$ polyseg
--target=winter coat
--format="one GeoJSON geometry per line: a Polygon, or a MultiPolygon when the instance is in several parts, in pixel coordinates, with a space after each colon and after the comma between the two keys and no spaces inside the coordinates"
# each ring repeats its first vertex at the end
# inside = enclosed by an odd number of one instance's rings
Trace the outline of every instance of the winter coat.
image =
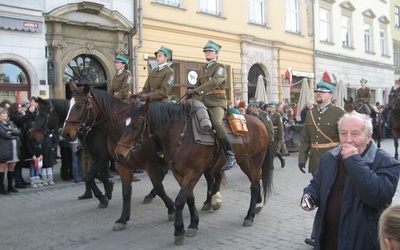
{"type": "Polygon", "coordinates": [[[0,122],[0,162],[4,163],[13,159],[14,151],[14,146],[13,148],[14,143],[16,143],[18,152],[17,151],[17,155],[19,155],[19,147],[20,143],[19,140],[20,130],[13,122],[9,121],[5,122],[7,123],[0,122]]]}
{"type": "MultiPolygon", "coordinates": [[[[380,214],[391,202],[396,190],[399,178],[400,168],[400,163],[383,150],[377,148],[375,143],[371,141],[371,145],[362,158],[359,154],[343,159],[343,164],[347,173],[344,184],[342,204],[340,213],[338,239],[338,249],[345,250],[358,250],[379,249],[377,227],[380,214]]],[[[324,227],[326,220],[327,203],[331,189],[335,181],[338,170],[339,159],[341,150],[341,145],[324,154],[321,158],[319,166],[311,181],[309,186],[304,189],[304,194],[309,194],[313,199],[318,209],[315,219],[315,249],[321,249],[321,242],[324,236],[324,227]]]]}
{"type": "Polygon", "coordinates": [[[55,132],[53,131],[47,131],[41,143],[43,156],[43,168],[55,166],[53,165],[57,164],[56,156],[55,152],[56,152],[59,141],[57,136],[55,132]]]}
{"type": "Polygon", "coordinates": [[[20,113],[18,114],[10,114],[9,120],[14,122],[14,123],[21,131],[21,133],[19,137],[20,139],[21,144],[20,151],[20,163],[22,166],[27,165],[24,159],[28,159],[32,157],[31,156],[27,151],[27,150],[26,146],[28,142],[28,136],[27,134],[29,129],[29,125],[32,121],[33,123],[35,119],[36,112],[33,113],[27,110],[25,114],[20,113]]]}

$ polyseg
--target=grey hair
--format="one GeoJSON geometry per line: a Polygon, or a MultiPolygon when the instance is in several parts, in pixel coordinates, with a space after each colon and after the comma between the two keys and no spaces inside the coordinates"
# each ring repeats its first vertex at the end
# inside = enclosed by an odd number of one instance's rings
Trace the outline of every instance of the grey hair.
{"type": "Polygon", "coordinates": [[[342,124],[345,119],[349,117],[355,117],[361,119],[363,122],[365,127],[365,131],[367,135],[372,135],[373,131],[372,120],[370,116],[368,115],[362,114],[355,111],[353,111],[349,113],[346,113],[339,119],[338,124],[338,128],[340,132],[342,125],[342,124]]]}

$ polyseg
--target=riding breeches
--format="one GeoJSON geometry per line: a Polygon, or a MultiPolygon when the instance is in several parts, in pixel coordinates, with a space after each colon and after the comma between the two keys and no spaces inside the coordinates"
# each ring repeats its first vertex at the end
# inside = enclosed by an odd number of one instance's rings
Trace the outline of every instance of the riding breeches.
{"type": "Polygon", "coordinates": [[[213,108],[208,108],[208,111],[213,128],[216,132],[216,134],[219,139],[227,137],[227,133],[224,128],[222,123],[224,115],[225,115],[225,110],[221,107],[211,107],[213,108]]]}

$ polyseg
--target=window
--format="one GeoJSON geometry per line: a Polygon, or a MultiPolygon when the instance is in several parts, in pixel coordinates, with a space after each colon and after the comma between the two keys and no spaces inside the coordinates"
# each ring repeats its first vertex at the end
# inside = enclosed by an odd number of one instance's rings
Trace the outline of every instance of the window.
{"type": "Polygon", "coordinates": [[[28,99],[30,96],[30,79],[28,73],[21,66],[16,63],[12,61],[0,61],[0,103],[5,102],[11,103],[19,101],[19,99],[24,98],[28,99]]]}
{"type": "Polygon", "coordinates": [[[393,44],[394,63],[395,69],[395,73],[399,73],[400,71],[400,42],[398,42],[394,41],[393,44]]]}
{"type": "Polygon", "coordinates": [[[252,23],[262,25],[266,25],[265,11],[266,9],[264,0],[249,0],[249,22],[252,23]]]}
{"type": "Polygon", "coordinates": [[[199,0],[199,11],[205,13],[219,16],[223,15],[221,13],[221,8],[220,3],[221,5],[221,0],[199,0]]]}
{"type": "Polygon", "coordinates": [[[342,46],[347,47],[351,47],[351,28],[350,17],[346,16],[342,16],[342,46]]]}
{"type": "Polygon", "coordinates": [[[330,14],[329,10],[322,8],[320,8],[320,40],[322,41],[329,42],[330,40],[330,14]]]}
{"type": "Polygon", "coordinates": [[[368,52],[372,52],[372,36],[371,25],[369,24],[364,24],[364,35],[365,51],[368,52]]]}
{"type": "Polygon", "coordinates": [[[300,23],[299,12],[299,1],[297,0],[286,0],[286,30],[290,32],[296,33],[300,33],[300,26],[299,21],[300,23]]]}
{"type": "Polygon", "coordinates": [[[379,33],[380,35],[380,47],[381,55],[385,55],[386,53],[386,34],[385,30],[382,29],[381,28],[379,33]]]}
{"type": "Polygon", "coordinates": [[[157,3],[171,6],[176,7],[181,7],[181,0],[156,0],[153,2],[157,3]]]}
{"type": "Polygon", "coordinates": [[[395,6],[395,11],[394,9],[395,17],[395,26],[396,28],[400,28],[400,8],[399,6],[395,6]]]}

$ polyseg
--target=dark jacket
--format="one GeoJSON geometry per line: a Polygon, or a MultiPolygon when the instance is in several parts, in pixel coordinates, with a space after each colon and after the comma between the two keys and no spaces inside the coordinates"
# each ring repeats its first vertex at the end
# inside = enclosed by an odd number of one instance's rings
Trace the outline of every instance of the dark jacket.
{"type": "MultiPolygon", "coordinates": [[[[371,140],[371,145],[367,150],[363,157],[357,154],[342,160],[347,173],[344,184],[343,195],[339,224],[338,245],[338,249],[345,250],[358,250],[379,249],[377,227],[380,214],[391,202],[396,190],[399,178],[400,168],[400,163],[383,150],[377,148],[375,143],[371,140]]],[[[316,244],[314,249],[321,249],[321,243],[324,233],[324,226],[326,219],[327,202],[332,186],[335,181],[337,173],[341,147],[341,145],[324,154],[321,158],[319,166],[311,181],[309,186],[304,189],[304,194],[309,194],[314,200],[315,204],[319,207],[315,218],[315,236],[316,244]]]]}
{"type": "Polygon", "coordinates": [[[57,164],[56,156],[55,152],[56,152],[59,141],[57,135],[58,134],[53,131],[47,131],[41,143],[43,156],[43,168],[55,166],[53,165],[57,164]]]}
{"type": "MultiPolygon", "coordinates": [[[[19,140],[20,130],[13,122],[9,121],[5,122],[7,123],[0,122],[0,162],[5,162],[9,161],[13,159],[13,141],[15,141],[19,146],[19,140]]],[[[17,152],[18,154],[19,156],[19,152],[17,152]]],[[[18,145],[17,148],[18,150],[18,145]]]]}

